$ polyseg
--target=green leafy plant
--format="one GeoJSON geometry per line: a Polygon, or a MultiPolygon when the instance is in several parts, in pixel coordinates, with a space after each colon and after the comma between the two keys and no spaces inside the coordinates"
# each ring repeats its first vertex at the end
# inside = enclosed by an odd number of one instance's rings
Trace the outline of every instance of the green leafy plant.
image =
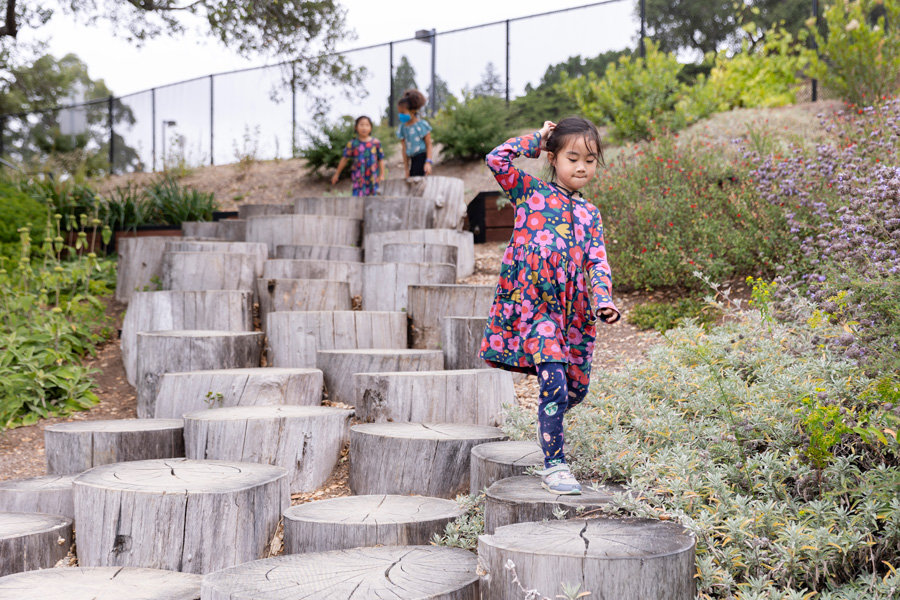
{"type": "Polygon", "coordinates": [[[477,547],[478,536],[484,533],[484,495],[481,493],[477,495],[463,495],[457,496],[456,501],[466,513],[446,525],[443,535],[434,533],[432,544],[441,546],[456,547],[474,551],[477,547]]]}
{"type": "Polygon", "coordinates": [[[218,208],[213,194],[201,192],[195,189],[182,187],[173,176],[165,176],[146,189],[147,200],[151,206],[156,223],[175,225],[188,221],[212,221],[212,213],[218,208]]]}
{"type": "Polygon", "coordinates": [[[506,102],[501,98],[490,96],[473,96],[469,93],[465,93],[462,101],[452,97],[434,120],[434,141],[443,145],[442,156],[467,160],[481,159],[496,146],[499,140],[507,139],[512,133],[507,124],[506,102]]]}
{"type": "MultiPolygon", "coordinates": [[[[354,129],[354,119],[349,116],[344,116],[332,123],[323,122],[318,129],[310,130],[304,130],[304,135],[310,140],[307,144],[299,148],[296,155],[304,159],[309,173],[324,177],[327,171],[336,169],[347,143],[356,135],[354,129]]],[[[342,173],[342,177],[350,177],[350,169],[345,169],[342,173]]]]}
{"type": "Polygon", "coordinates": [[[13,258],[19,254],[20,228],[25,227],[34,227],[40,232],[34,241],[38,245],[43,243],[44,229],[48,216],[48,209],[44,204],[6,182],[0,182],[0,255],[13,258]]]}
{"type": "Polygon", "coordinates": [[[693,298],[682,298],[674,302],[649,302],[635,306],[628,314],[627,320],[638,327],[646,330],[653,329],[660,332],[664,332],[677,326],[689,319],[701,325],[707,325],[713,322],[718,312],[712,305],[693,298]]]}

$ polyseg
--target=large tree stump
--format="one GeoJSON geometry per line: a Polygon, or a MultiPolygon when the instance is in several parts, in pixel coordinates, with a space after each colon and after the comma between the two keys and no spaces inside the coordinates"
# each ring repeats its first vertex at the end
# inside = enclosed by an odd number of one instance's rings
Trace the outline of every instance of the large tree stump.
{"type": "Polygon", "coordinates": [[[202,585],[202,600],[284,600],[288,598],[324,600],[373,599],[412,600],[479,600],[478,578],[475,572],[477,560],[473,554],[463,549],[429,546],[386,546],[373,548],[358,548],[317,553],[289,555],[252,562],[205,576],[202,585]]]}
{"type": "Polygon", "coordinates": [[[233,332],[182,330],[180,331],[143,332],[137,333],[137,414],[139,418],[151,418],[155,413],[155,405],[160,379],[166,373],[194,371],[200,370],[259,367],[260,363],[264,334],[260,332],[233,332]]]}
{"type": "Polygon", "coordinates": [[[269,250],[269,257],[274,256],[277,245],[292,245],[296,244],[313,245],[332,245],[355,246],[359,245],[361,234],[361,220],[340,217],[312,215],[295,215],[253,217],[248,220],[247,233],[247,241],[267,243],[269,250]]]}
{"type": "Polygon", "coordinates": [[[302,364],[316,366],[316,350],[374,349],[405,349],[407,345],[407,317],[401,312],[336,311],[286,311],[269,313],[267,320],[268,352],[267,357],[269,365],[277,367],[295,367],[302,364]],[[308,343],[307,336],[313,336],[315,344],[308,343]]]}
{"type": "Polygon", "coordinates": [[[238,215],[239,219],[248,219],[252,217],[264,216],[283,215],[293,214],[294,208],[293,204],[247,204],[238,207],[238,215]]]}
{"type": "Polygon", "coordinates": [[[350,296],[357,296],[362,294],[362,262],[274,259],[266,262],[263,269],[262,278],[267,279],[299,279],[330,280],[349,283],[350,296]]]}
{"type": "Polygon", "coordinates": [[[446,369],[486,369],[490,368],[480,356],[480,348],[488,318],[484,316],[464,317],[454,316],[452,317],[444,317],[441,332],[441,347],[444,352],[446,369]]]}
{"type": "Polygon", "coordinates": [[[443,533],[446,524],[465,514],[464,510],[453,500],[417,496],[381,495],[368,495],[337,498],[312,502],[291,507],[284,514],[284,549],[286,554],[298,554],[360,547],[383,546],[426,545],[432,541],[433,535],[443,533]]]}
{"type": "Polygon", "coordinates": [[[295,198],[292,213],[300,215],[314,215],[342,217],[360,220],[364,218],[365,197],[319,197],[295,198]]]}
{"type": "Polygon", "coordinates": [[[25,571],[51,568],[60,560],[66,557],[72,544],[73,530],[73,519],[62,516],[38,513],[4,512],[0,514],[0,577],[25,571]]]}
{"type": "Polygon", "coordinates": [[[474,235],[470,232],[462,232],[446,229],[421,229],[417,230],[397,231],[389,231],[377,233],[367,233],[365,237],[365,262],[376,263],[383,262],[383,247],[388,244],[395,243],[424,243],[448,245],[456,246],[458,251],[457,262],[457,280],[470,276],[474,271],[474,235]]]}
{"type": "Polygon", "coordinates": [[[414,348],[438,348],[441,341],[444,317],[482,317],[486,323],[494,297],[496,286],[488,285],[457,285],[410,285],[407,309],[412,323],[412,340],[414,348]]]}
{"type": "Polygon", "coordinates": [[[340,261],[353,262],[363,262],[363,248],[352,246],[338,246],[294,245],[280,245],[276,247],[275,259],[340,261]]]}
{"type": "Polygon", "coordinates": [[[476,446],[472,451],[470,475],[470,489],[472,493],[478,493],[487,488],[498,481],[512,477],[523,475],[529,467],[543,468],[543,454],[541,448],[534,441],[503,441],[476,446]]]}
{"type": "Polygon", "coordinates": [[[267,314],[278,311],[310,311],[351,310],[352,302],[349,283],[345,281],[301,279],[257,279],[260,319],[263,329],[268,331],[267,314]]]}
{"type": "Polygon", "coordinates": [[[603,518],[597,519],[521,523],[500,528],[494,534],[479,536],[478,553],[481,576],[481,592],[483,600],[522,600],[521,588],[538,590],[539,595],[553,597],[562,592],[562,586],[580,584],[580,592],[590,592],[591,600],[693,600],[695,591],[694,538],[682,527],[674,523],[648,520],[603,518]],[[507,566],[511,560],[521,583],[517,586],[507,566]]]}
{"type": "Polygon", "coordinates": [[[46,569],[17,574],[0,579],[0,597],[18,600],[112,600],[120,598],[124,600],[200,600],[201,576],[192,574],[150,569],[111,567],[79,567],[46,569]]]}
{"type": "Polygon", "coordinates": [[[262,272],[263,266],[268,257],[268,249],[266,244],[242,242],[208,241],[180,240],[168,242],[165,247],[165,252],[202,252],[225,253],[240,253],[253,255],[255,259],[255,271],[258,277],[262,272]]]}
{"type": "Polygon", "coordinates": [[[322,403],[323,373],[317,369],[293,368],[270,368],[257,368],[194,371],[185,373],[167,373],[161,379],[155,405],[155,418],[180,418],[186,413],[209,409],[238,406],[278,406],[282,405],[317,406],[322,403]]]}
{"type": "Polygon", "coordinates": [[[364,228],[366,235],[387,231],[392,231],[418,229],[433,229],[435,218],[435,206],[433,201],[421,198],[407,197],[371,196],[365,198],[364,221],[364,228]]]}
{"type": "Polygon", "coordinates": [[[162,266],[165,244],[172,236],[163,237],[144,237],[122,238],[117,241],[117,247],[118,259],[116,268],[117,276],[115,297],[119,302],[128,303],[135,292],[158,289],[162,282],[162,266]]]}
{"type": "Polygon", "coordinates": [[[403,422],[456,423],[497,426],[503,423],[503,405],[515,405],[516,397],[512,377],[509,372],[494,369],[488,370],[436,371],[381,373],[354,373],[356,417],[365,422],[403,422]]]}
{"type": "Polygon", "coordinates": [[[130,419],[68,422],[49,425],[44,430],[45,452],[48,474],[53,475],[79,474],[96,466],[129,461],[185,457],[185,452],[182,420],[178,419],[130,419]]]}
{"type": "Polygon", "coordinates": [[[357,350],[326,350],[317,352],[317,367],[323,371],[326,387],[331,402],[341,402],[352,405],[356,399],[354,374],[359,373],[410,371],[434,371],[442,369],[443,357],[440,351],[396,349],[361,349],[357,350]]]}
{"type": "Polygon", "coordinates": [[[340,458],[342,449],[349,436],[349,422],[353,411],[319,406],[254,406],[250,407],[234,407],[188,413],[184,415],[185,426],[184,437],[187,458],[226,460],[275,465],[283,467],[288,471],[290,493],[312,492],[326,482],[340,458]]]}
{"type": "Polygon", "coordinates": [[[229,241],[232,242],[242,242],[247,241],[246,237],[247,225],[248,221],[243,219],[228,219],[214,222],[183,222],[181,227],[184,236],[190,238],[229,241]]]}
{"type": "Polygon", "coordinates": [[[21,512],[60,515],[70,518],[74,518],[74,512],[72,496],[72,487],[73,475],[49,475],[22,479],[13,479],[0,482],[0,512],[21,512]]]}
{"type": "Polygon", "coordinates": [[[382,262],[411,263],[440,263],[458,265],[458,248],[454,245],[423,243],[393,243],[384,245],[382,252],[382,262]]]}
{"type": "Polygon", "coordinates": [[[613,494],[626,491],[619,485],[602,485],[597,489],[592,489],[591,484],[583,485],[582,495],[564,495],[554,494],[542,488],[540,478],[536,476],[519,475],[497,481],[487,488],[484,513],[485,517],[485,532],[489,534],[503,526],[516,523],[556,519],[560,510],[565,511],[567,518],[577,518],[585,511],[598,510],[613,500],[613,494]]]}
{"type": "Polygon", "coordinates": [[[408,289],[410,285],[433,284],[453,284],[457,278],[455,265],[430,263],[365,263],[363,267],[362,309],[369,311],[395,311],[408,310],[408,289]]]}
{"type": "Polygon", "coordinates": [[[75,478],[74,498],[78,537],[79,564],[86,566],[134,566],[203,574],[267,556],[283,511],[290,505],[287,470],[276,466],[206,460],[173,459],[122,463],[97,467],[75,478]]]}
{"type": "Polygon", "coordinates": [[[433,227],[438,228],[461,230],[467,211],[467,203],[465,199],[465,184],[463,180],[458,178],[438,176],[430,176],[421,178],[391,179],[383,182],[382,193],[386,196],[411,196],[430,200],[435,207],[433,227]]]}
{"type": "Polygon", "coordinates": [[[247,291],[229,290],[209,291],[171,291],[139,292],[133,296],[123,321],[120,342],[126,377],[130,385],[137,386],[137,332],[180,330],[253,331],[253,294],[247,291]]]}
{"type": "Polygon", "coordinates": [[[383,423],[379,424],[362,424],[351,427],[349,485],[353,494],[418,494],[446,498],[452,498],[469,490],[469,470],[471,449],[479,444],[504,440],[505,436],[498,428],[474,425],[406,423],[383,423]]]}
{"type": "Polygon", "coordinates": [[[238,253],[193,252],[165,252],[163,259],[163,289],[168,290],[242,290],[253,291],[254,283],[258,276],[256,269],[256,259],[254,255],[238,253]]]}

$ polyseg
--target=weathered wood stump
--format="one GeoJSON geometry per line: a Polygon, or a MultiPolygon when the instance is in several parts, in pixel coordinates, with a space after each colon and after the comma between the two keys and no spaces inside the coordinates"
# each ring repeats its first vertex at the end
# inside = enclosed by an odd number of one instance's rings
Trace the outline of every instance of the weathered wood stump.
{"type": "Polygon", "coordinates": [[[443,319],[447,317],[482,317],[486,322],[494,297],[496,286],[488,285],[410,285],[407,309],[412,323],[412,340],[414,348],[437,348],[441,342],[443,319]]]}
{"type": "Polygon", "coordinates": [[[294,245],[280,245],[276,247],[275,259],[342,261],[351,262],[363,262],[363,248],[352,246],[338,246],[294,245]]]}
{"type": "Polygon", "coordinates": [[[132,298],[123,321],[120,344],[127,381],[132,385],[136,386],[137,354],[137,333],[151,331],[186,330],[237,331],[253,331],[253,296],[251,292],[234,290],[215,290],[211,291],[172,291],[138,292],[132,298]]]}
{"type": "Polygon", "coordinates": [[[433,227],[450,229],[461,230],[466,213],[467,205],[465,198],[465,184],[463,180],[458,178],[438,176],[428,176],[428,177],[386,180],[382,185],[382,193],[386,196],[412,196],[430,200],[435,208],[433,227]]]}
{"type": "Polygon", "coordinates": [[[274,259],[266,262],[263,269],[262,278],[267,279],[306,279],[339,281],[348,283],[351,296],[362,295],[362,262],[274,259]]]}
{"type": "Polygon", "coordinates": [[[326,482],[340,458],[342,449],[349,436],[349,421],[354,411],[320,406],[254,406],[249,407],[234,407],[200,411],[184,414],[185,429],[184,436],[187,458],[202,460],[208,459],[237,461],[282,466],[288,471],[290,493],[311,492],[326,482]]]}
{"type": "Polygon", "coordinates": [[[316,350],[374,349],[405,349],[407,344],[407,317],[401,312],[336,311],[286,311],[269,313],[267,320],[268,352],[267,357],[269,365],[277,367],[292,367],[302,364],[316,365],[316,350]],[[316,343],[311,345],[306,339],[307,334],[313,336],[316,343]]]}
{"type": "Polygon", "coordinates": [[[488,320],[486,316],[462,317],[454,316],[452,317],[444,317],[441,332],[441,347],[444,352],[446,369],[486,369],[490,368],[479,355],[486,324],[488,320]]]}
{"type": "Polygon", "coordinates": [[[64,516],[39,513],[3,512],[0,516],[0,577],[25,571],[51,568],[60,560],[65,558],[72,544],[73,530],[73,519],[64,516]]]}
{"type": "Polygon", "coordinates": [[[161,285],[163,255],[166,242],[170,237],[146,237],[122,238],[117,241],[117,247],[118,259],[117,263],[116,300],[127,304],[135,292],[140,291],[158,289],[156,285],[161,285]]]}
{"type": "Polygon", "coordinates": [[[317,352],[317,367],[323,371],[326,389],[332,402],[341,402],[352,405],[356,399],[354,373],[379,373],[403,371],[434,371],[442,369],[443,357],[441,351],[397,349],[352,349],[350,350],[326,350],[317,352]]]}
{"type": "Polygon", "coordinates": [[[362,220],[364,216],[365,197],[321,197],[295,198],[292,210],[293,214],[304,215],[311,215],[334,216],[362,220]]]}
{"type": "Polygon", "coordinates": [[[283,512],[290,504],[287,470],[276,466],[206,460],[173,459],[122,463],[97,467],[77,477],[74,483],[74,498],[78,537],[79,564],[86,566],[134,566],[203,574],[266,556],[283,512]]]}
{"type": "Polygon", "coordinates": [[[435,220],[435,205],[433,201],[421,198],[393,196],[371,196],[365,198],[364,221],[364,228],[366,235],[387,231],[392,231],[418,229],[433,229],[435,220]]]}
{"type": "Polygon", "coordinates": [[[365,258],[366,262],[376,263],[383,262],[383,246],[392,243],[424,243],[448,245],[456,246],[458,251],[457,270],[457,278],[461,279],[470,276],[474,271],[474,235],[470,232],[461,232],[448,229],[421,229],[417,230],[394,231],[375,233],[367,233],[365,237],[365,258]]]}
{"type": "Polygon", "coordinates": [[[0,512],[19,512],[51,514],[74,518],[74,512],[72,494],[73,475],[49,475],[29,478],[8,480],[0,482],[0,512]]]}
{"type": "Polygon", "coordinates": [[[477,560],[473,554],[463,549],[429,546],[386,546],[373,548],[358,548],[317,553],[288,555],[258,561],[223,570],[203,578],[201,600],[283,600],[290,598],[324,600],[347,600],[352,598],[404,600],[478,600],[477,560]]]}
{"type": "Polygon", "coordinates": [[[245,290],[252,291],[258,275],[256,271],[256,257],[251,254],[206,252],[165,252],[163,259],[163,289],[168,290],[245,290]]]}
{"type": "Polygon", "coordinates": [[[49,425],[44,430],[45,454],[48,474],[53,475],[79,474],[94,467],[107,464],[131,461],[155,459],[178,458],[185,456],[183,424],[180,418],[172,419],[128,419],[68,422],[49,425]]]}
{"type": "Polygon", "coordinates": [[[267,216],[255,217],[248,220],[246,241],[267,243],[269,250],[269,256],[274,256],[277,245],[331,245],[358,246],[361,235],[361,220],[341,217],[313,215],[298,215],[267,216]]]}
{"type": "Polygon", "coordinates": [[[247,204],[238,207],[238,215],[239,219],[248,219],[252,217],[293,214],[294,206],[291,204],[247,204]]]}
{"type": "Polygon", "coordinates": [[[470,487],[471,493],[478,493],[487,488],[498,481],[512,477],[523,475],[529,467],[543,468],[543,453],[535,441],[503,441],[476,446],[472,451],[470,474],[470,487]]]}
{"type": "Polygon", "coordinates": [[[484,513],[485,517],[485,532],[490,534],[500,527],[515,523],[556,519],[555,511],[563,510],[567,512],[567,518],[577,518],[585,511],[600,509],[613,500],[613,494],[626,491],[619,485],[602,485],[593,490],[590,484],[583,484],[582,495],[559,495],[551,493],[542,488],[540,478],[536,476],[519,475],[497,481],[487,488],[484,513]]]}
{"type": "Polygon", "coordinates": [[[238,406],[278,406],[282,405],[317,406],[322,403],[323,373],[317,369],[295,368],[274,368],[270,367],[195,371],[183,373],[167,373],[161,379],[155,405],[155,418],[180,418],[186,413],[209,409],[238,406]]]}
{"type": "Polygon", "coordinates": [[[553,597],[562,592],[562,585],[580,584],[580,592],[591,592],[591,600],[693,600],[695,591],[694,538],[682,527],[674,523],[648,520],[603,518],[597,519],[521,523],[500,528],[493,535],[480,535],[478,545],[479,564],[481,571],[481,593],[484,600],[521,600],[520,586],[512,581],[512,574],[506,567],[508,561],[514,563],[522,588],[538,590],[539,595],[553,597]]]}
{"type": "Polygon", "coordinates": [[[111,600],[119,598],[123,600],[199,600],[202,576],[154,569],[111,567],[48,568],[0,578],[0,597],[18,600],[111,600]]]}
{"type": "Polygon", "coordinates": [[[264,334],[260,332],[237,332],[177,330],[157,332],[141,332],[137,334],[137,414],[139,418],[151,418],[155,413],[155,403],[161,377],[167,373],[214,369],[244,368],[259,367],[264,334]]]}
{"type": "Polygon", "coordinates": [[[505,436],[498,428],[474,425],[406,423],[378,423],[351,426],[349,486],[353,494],[418,494],[446,498],[452,498],[469,490],[469,470],[471,449],[479,444],[504,440],[505,436]]]}
{"type": "Polygon", "coordinates": [[[385,546],[426,545],[430,543],[434,534],[443,532],[446,525],[466,512],[453,500],[416,496],[382,495],[368,495],[337,498],[312,502],[291,507],[284,514],[284,550],[286,554],[298,554],[360,547],[385,546]]]}
{"type": "Polygon", "coordinates": [[[430,263],[367,263],[363,265],[362,308],[368,311],[395,311],[408,310],[408,289],[410,285],[432,284],[453,284],[456,280],[456,269],[454,265],[430,263]]]}
{"type": "Polygon", "coordinates": [[[168,242],[165,247],[165,252],[202,252],[225,253],[237,253],[250,254],[255,257],[255,271],[258,277],[262,270],[263,266],[268,257],[268,249],[266,244],[242,242],[208,241],[180,240],[168,242]]]}
{"type": "Polygon", "coordinates": [[[503,405],[513,405],[517,402],[511,373],[500,370],[485,370],[433,371],[418,372],[366,373],[354,374],[356,417],[362,421],[379,423],[388,422],[453,423],[499,426],[503,421],[503,405]]]}
{"type": "Polygon", "coordinates": [[[458,248],[452,245],[424,243],[393,243],[384,245],[382,252],[382,262],[413,263],[440,263],[458,265],[458,248]]]}
{"type": "Polygon", "coordinates": [[[218,240],[234,242],[242,242],[247,241],[246,237],[247,225],[248,221],[243,219],[228,219],[214,222],[186,222],[182,223],[182,232],[185,237],[218,240]]]}
{"type": "Polygon", "coordinates": [[[278,311],[310,311],[351,310],[352,304],[349,282],[343,281],[299,279],[257,279],[260,319],[263,329],[268,331],[267,314],[278,311]]]}

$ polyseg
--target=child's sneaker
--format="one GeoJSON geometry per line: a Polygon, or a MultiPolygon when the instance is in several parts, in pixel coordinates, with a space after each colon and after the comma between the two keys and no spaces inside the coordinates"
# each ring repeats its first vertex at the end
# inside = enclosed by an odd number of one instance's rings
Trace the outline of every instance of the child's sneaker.
{"type": "Polygon", "coordinates": [[[541,476],[541,484],[543,488],[552,493],[566,495],[580,495],[582,491],[582,487],[572,474],[567,464],[561,464],[545,469],[540,472],[541,476]]]}

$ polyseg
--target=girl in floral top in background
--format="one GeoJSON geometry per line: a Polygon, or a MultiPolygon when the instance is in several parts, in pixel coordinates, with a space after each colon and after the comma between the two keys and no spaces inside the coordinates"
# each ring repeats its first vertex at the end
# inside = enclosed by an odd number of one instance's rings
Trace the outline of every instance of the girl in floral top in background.
{"type": "Polygon", "coordinates": [[[353,189],[352,196],[377,196],[379,183],[384,180],[385,169],[384,164],[384,154],[379,140],[370,136],[374,127],[368,116],[361,116],[356,119],[355,126],[357,137],[346,144],[343,155],[331,180],[332,185],[336,185],[341,173],[348,161],[352,160],[351,175],[353,189]]]}
{"type": "Polygon", "coordinates": [[[597,319],[608,324],[616,322],[620,315],[611,298],[611,273],[606,257],[601,216],[598,209],[577,192],[592,179],[602,158],[599,132],[593,124],[583,118],[565,118],[558,125],[548,121],[534,134],[508,140],[488,154],[485,161],[516,208],[515,231],[502,259],[500,279],[479,355],[493,367],[537,375],[540,387],[537,434],[544,456],[542,487],[556,494],[581,494],[581,487],[568,468],[563,451],[563,415],[584,400],[588,390],[597,319]],[[521,155],[536,159],[544,148],[552,171],[549,183],[519,170],[511,161],[521,155]]]}
{"type": "Polygon", "coordinates": [[[428,122],[418,116],[418,112],[426,103],[426,98],[420,91],[412,89],[404,91],[398,102],[398,117],[401,123],[397,131],[397,136],[401,141],[406,177],[430,175],[432,169],[432,141],[430,133],[432,128],[428,122]]]}

